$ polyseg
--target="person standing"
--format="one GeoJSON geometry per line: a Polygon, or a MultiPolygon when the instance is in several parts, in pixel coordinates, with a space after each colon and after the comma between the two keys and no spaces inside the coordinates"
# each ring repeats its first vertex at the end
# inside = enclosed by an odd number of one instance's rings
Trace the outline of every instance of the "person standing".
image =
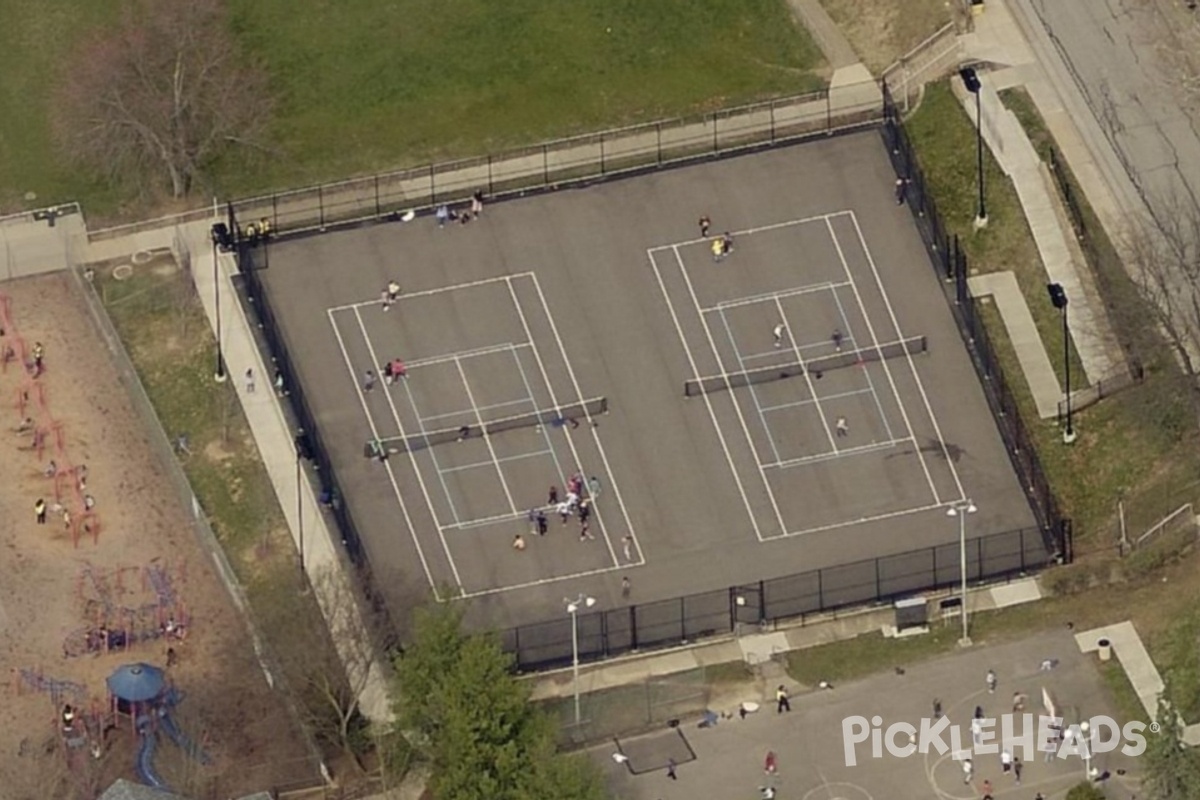
{"type": "Polygon", "coordinates": [[[774,327],[772,331],[774,347],[778,349],[782,347],[783,335],[786,330],[786,326],[783,322],[779,322],[774,327]]]}
{"type": "Polygon", "coordinates": [[[562,525],[566,525],[571,515],[571,508],[568,502],[564,501],[557,504],[555,511],[561,518],[562,525]]]}
{"type": "Polygon", "coordinates": [[[273,382],[275,391],[278,396],[282,397],[286,395],[285,389],[284,378],[282,371],[276,368],[274,375],[274,380],[273,382]]]}
{"type": "Polygon", "coordinates": [[[597,499],[601,492],[601,484],[599,480],[596,476],[591,476],[588,481],[588,493],[592,500],[597,499]]]}
{"type": "Polygon", "coordinates": [[[248,368],[244,373],[245,389],[248,394],[251,394],[255,392],[255,382],[254,373],[252,368],[248,368]]]}
{"type": "Polygon", "coordinates": [[[581,522],[587,522],[590,516],[591,510],[591,503],[589,499],[585,499],[578,504],[578,514],[581,522]]]}
{"type": "Polygon", "coordinates": [[[669,758],[667,768],[667,777],[672,780],[677,780],[676,767],[677,766],[676,762],[673,758],[669,758]]]}
{"type": "Polygon", "coordinates": [[[935,697],[933,701],[933,716],[934,720],[940,719],[942,715],[942,703],[940,699],[935,697]]]}
{"type": "Polygon", "coordinates": [[[444,228],[446,223],[450,218],[450,208],[445,204],[441,204],[436,210],[435,215],[439,228],[444,228]]]}
{"type": "Polygon", "coordinates": [[[784,685],[779,685],[775,693],[777,705],[777,714],[781,714],[785,712],[790,712],[790,702],[788,694],[784,685]]]}
{"type": "Polygon", "coordinates": [[[1016,785],[1021,785],[1021,776],[1023,768],[1023,764],[1018,757],[1014,757],[1012,768],[1016,785]]]}
{"type": "Polygon", "coordinates": [[[998,684],[997,676],[993,669],[989,669],[986,674],[985,679],[986,686],[989,694],[994,694],[998,684]]]}
{"type": "Polygon", "coordinates": [[[580,537],[580,541],[591,540],[595,539],[594,535],[590,531],[590,524],[586,522],[581,523],[580,537]]]}
{"type": "Polygon", "coordinates": [[[708,237],[711,221],[709,217],[705,214],[700,217],[698,223],[701,237],[704,238],[708,237]]]}
{"type": "Polygon", "coordinates": [[[32,377],[39,378],[43,371],[44,348],[41,342],[35,342],[32,352],[34,372],[32,377]]]}
{"type": "Polygon", "coordinates": [[[473,193],[471,201],[470,213],[474,219],[478,219],[481,215],[483,210],[484,198],[483,194],[481,190],[478,190],[473,193]]]}
{"type": "Polygon", "coordinates": [[[1001,751],[1001,758],[1002,774],[1008,775],[1011,771],[1013,766],[1013,754],[1006,748],[1001,751]]]}
{"type": "Polygon", "coordinates": [[[993,793],[993,788],[989,779],[985,779],[981,787],[981,800],[994,800],[993,793]]]}
{"type": "Polygon", "coordinates": [[[36,523],[40,525],[44,525],[46,521],[47,505],[43,498],[38,498],[35,503],[34,507],[36,523]]]}
{"type": "Polygon", "coordinates": [[[631,584],[630,580],[627,576],[623,576],[621,581],[622,593],[622,597],[625,599],[629,599],[631,592],[631,584]]]}
{"type": "Polygon", "coordinates": [[[516,535],[512,544],[513,549],[519,552],[526,550],[526,542],[521,534],[516,534],[516,535]]]}
{"type": "Polygon", "coordinates": [[[964,777],[963,780],[964,785],[969,784],[973,777],[973,773],[974,769],[972,759],[967,758],[962,761],[962,768],[964,777]]]}
{"type": "Polygon", "coordinates": [[[627,534],[622,539],[622,549],[623,555],[626,561],[633,561],[632,552],[633,539],[631,535],[627,534]]]}
{"type": "Polygon", "coordinates": [[[711,248],[714,263],[720,263],[725,258],[725,252],[721,238],[712,239],[711,248]]]}
{"type": "Polygon", "coordinates": [[[835,352],[842,352],[843,335],[839,328],[835,328],[831,335],[831,340],[835,348],[835,352]]]}
{"type": "Polygon", "coordinates": [[[539,536],[543,536],[547,534],[548,526],[547,517],[543,511],[538,510],[535,520],[536,531],[539,536]]]}
{"type": "Polygon", "coordinates": [[[362,387],[364,392],[370,392],[375,386],[377,379],[373,370],[367,370],[364,375],[362,387]]]}
{"type": "Polygon", "coordinates": [[[548,496],[547,505],[554,506],[558,505],[558,488],[554,485],[550,485],[548,492],[548,496]]]}
{"type": "Polygon", "coordinates": [[[728,231],[722,234],[720,241],[721,241],[722,253],[726,256],[733,252],[733,237],[728,231]]]}
{"type": "Polygon", "coordinates": [[[388,283],[386,288],[388,301],[388,306],[396,302],[402,290],[399,284],[394,280],[390,280],[388,283]]]}
{"type": "Polygon", "coordinates": [[[840,438],[848,436],[848,421],[843,415],[836,418],[835,426],[836,436],[840,438]]]}

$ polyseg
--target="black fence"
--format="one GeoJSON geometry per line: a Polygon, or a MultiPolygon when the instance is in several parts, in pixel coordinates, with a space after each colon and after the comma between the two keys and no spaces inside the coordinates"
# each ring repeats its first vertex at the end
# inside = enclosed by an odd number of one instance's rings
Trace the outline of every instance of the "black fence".
{"type": "Polygon", "coordinates": [[[952,312],[982,384],[989,404],[1013,464],[1043,533],[1046,548],[1062,563],[1072,560],[1070,520],[1062,517],[1058,505],[1014,396],[967,285],[969,272],[967,258],[956,237],[948,235],[933,199],[927,191],[923,174],[906,132],[902,118],[885,83],[883,87],[884,119],[881,131],[899,180],[903,181],[904,199],[912,212],[937,274],[942,279],[952,312]]]}
{"type": "MultiPolygon", "coordinates": [[[[645,650],[683,645],[702,638],[733,633],[747,627],[756,632],[782,622],[843,609],[911,597],[928,591],[959,586],[961,579],[961,548],[958,542],[766,580],[751,584],[605,611],[577,615],[579,660],[592,661],[645,650]]],[[[967,541],[967,575],[970,582],[1001,580],[1044,568],[1053,562],[1038,528],[1026,528],[991,535],[967,541]]],[[[529,671],[566,666],[573,662],[572,621],[564,611],[562,619],[510,629],[502,634],[501,647],[515,656],[518,670],[529,671]]]]}

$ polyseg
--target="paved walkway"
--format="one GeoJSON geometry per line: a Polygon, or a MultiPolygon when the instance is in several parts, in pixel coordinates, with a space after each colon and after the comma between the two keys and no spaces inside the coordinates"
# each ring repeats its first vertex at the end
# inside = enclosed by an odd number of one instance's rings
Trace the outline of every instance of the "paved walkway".
{"type": "MultiPolygon", "coordinates": [[[[1061,283],[1070,302],[1069,313],[1071,336],[1089,381],[1094,383],[1124,367],[1122,354],[1098,293],[1090,280],[1089,269],[1078,250],[1069,244],[1075,234],[1065,222],[1065,212],[1052,178],[1016,116],[1002,104],[998,91],[1038,80],[1038,63],[1003,0],[989,0],[986,13],[976,19],[975,31],[962,37],[964,59],[1000,67],[1000,72],[980,71],[981,89],[980,100],[983,136],[995,158],[1013,183],[1047,275],[1047,283],[1061,283]]],[[[951,83],[972,120],[976,118],[975,100],[957,80],[951,83]]],[[[1032,389],[1040,375],[1027,373],[1032,389]]],[[[1042,413],[1043,418],[1057,415],[1057,400],[1051,413],[1042,413]]],[[[1067,141],[1065,147],[1074,147],[1078,141],[1067,141]]],[[[1011,330],[1020,323],[1005,322],[1011,330]]]]}

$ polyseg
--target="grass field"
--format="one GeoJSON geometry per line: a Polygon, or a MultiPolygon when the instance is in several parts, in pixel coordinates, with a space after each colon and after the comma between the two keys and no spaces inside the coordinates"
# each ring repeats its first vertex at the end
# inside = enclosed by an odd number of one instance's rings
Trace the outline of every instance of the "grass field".
{"type": "MultiPolygon", "coordinates": [[[[768,97],[809,91],[822,86],[820,50],[794,21],[784,0],[654,0],[574,0],[570,2],[459,0],[453,4],[424,0],[338,4],[305,0],[228,0],[236,36],[268,70],[279,103],[267,153],[218,164],[213,191],[223,195],[241,195],[401,167],[639,121],[704,111],[768,97]]],[[[111,213],[123,199],[63,167],[48,140],[47,83],[79,37],[110,16],[120,0],[67,0],[54,4],[0,0],[0,66],[5,72],[0,98],[0,209],[77,199],[91,212],[111,213]],[[26,191],[37,191],[37,201],[23,203],[26,191]]]]}

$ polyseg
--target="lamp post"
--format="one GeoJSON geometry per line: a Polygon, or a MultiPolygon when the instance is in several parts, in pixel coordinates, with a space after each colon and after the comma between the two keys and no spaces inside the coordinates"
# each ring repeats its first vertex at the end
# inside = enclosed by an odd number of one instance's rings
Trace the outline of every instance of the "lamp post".
{"type": "Polygon", "coordinates": [[[1085,767],[1085,774],[1088,780],[1095,778],[1098,771],[1092,765],[1092,761],[1090,749],[1090,722],[1085,719],[1080,722],[1079,727],[1085,767]]]}
{"type": "Polygon", "coordinates": [[[219,269],[219,248],[228,243],[229,234],[227,226],[223,223],[219,223],[213,226],[211,234],[213,249],[213,263],[212,276],[214,291],[215,319],[216,354],[216,365],[214,375],[214,380],[219,383],[225,383],[227,376],[223,355],[222,342],[221,309],[219,269]]]}
{"type": "Polygon", "coordinates": [[[965,647],[970,646],[972,642],[969,636],[969,626],[967,602],[967,560],[966,537],[966,515],[977,513],[977,506],[968,499],[951,504],[947,511],[947,516],[958,518],[959,524],[960,551],[961,603],[961,619],[962,627],[959,645],[965,647]]]}
{"type": "Polygon", "coordinates": [[[1051,283],[1047,287],[1051,301],[1055,308],[1060,310],[1062,319],[1065,379],[1066,424],[1063,436],[1063,444],[1072,444],[1076,439],[1076,435],[1073,425],[1070,362],[1070,341],[1068,319],[1068,307],[1069,301],[1061,284],[1051,283]]]}
{"type": "Polygon", "coordinates": [[[978,190],[978,210],[974,225],[978,229],[987,226],[987,216],[985,202],[984,166],[983,151],[981,92],[981,84],[976,70],[968,67],[960,70],[960,76],[967,91],[973,94],[976,100],[977,156],[978,190]]]}
{"type": "Polygon", "coordinates": [[[574,715],[575,724],[579,726],[581,719],[579,681],[579,666],[578,625],[577,616],[580,608],[589,608],[596,604],[596,599],[581,593],[575,600],[565,599],[566,609],[571,618],[572,632],[574,715]]]}

